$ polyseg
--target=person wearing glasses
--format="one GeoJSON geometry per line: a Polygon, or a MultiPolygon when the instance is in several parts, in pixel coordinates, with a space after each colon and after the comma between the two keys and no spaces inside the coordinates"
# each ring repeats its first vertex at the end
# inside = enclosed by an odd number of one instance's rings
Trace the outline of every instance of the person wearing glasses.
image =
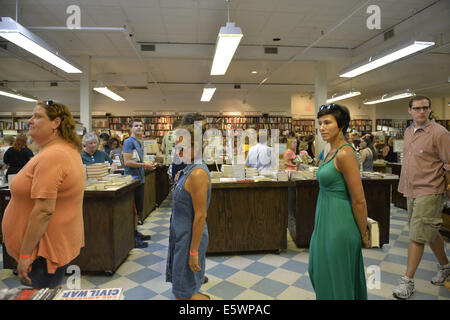
{"type": "Polygon", "coordinates": [[[425,244],[428,243],[438,261],[438,272],[431,280],[431,284],[442,286],[450,274],[450,264],[446,254],[444,242],[439,232],[442,221],[441,215],[445,200],[445,194],[450,195],[449,185],[450,179],[450,133],[442,126],[430,119],[431,107],[431,100],[425,96],[415,96],[410,100],[408,112],[413,118],[413,124],[405,130],[404,139],[403,161],[398,189],[407,199],[409,234],[408,260],[405,275],[400,279],[400,283],[393,291],[394,298],[407,299],[415,292],[414,276],[423,254],[425,244]]]}
{"type": "Polygon", "coordinates": [[[320,126],[319,130],[324,141],[330,144],[330,148],[317,171],[317,177],[320,189],[317,201],[314,230],[310,241],[308,273],[318,300],[367,300],[367,293],[365,273],[362,252],[362,247],[369,248],[369,241],[367,231],[367,207],[359,170],[359,163],[356,151],[345,139],[344,134],[347,130],[350,120],[350,113],[346,107],[336,104],[321,106],[317,115],[320,126]]]}
{"type": "Polygon", "coordinates": [[[97,163],[103,163],[107,161],[110,164],[112,164],[112,160],[106,152],[98,149],[99,145],[99,139],[95,133],[91,132],[92,133],[87,133],[83,136],[82,143],[83,141],[84,150],[81,155],[82,155],[82,160],[84,165],[89,165],[97,163]]]}
{"type": "Polygon", "coordinates": [[[166,269],[166,282],[172,282],[172,292],[176,299],[199,300],[209,300],[210,296],[199,292],[201,285],[206,282],[205,271],[206,253],[209,237],[206,221],[211,195],[211,179],[207,165],[202,161],[196,161],[195,157],[201,155],[202,142],[196,146],[194,142],[194,129],[197,123],[201,122],[202,139],[204,131],[204,121],[200,121],[201,116],[197,117],[196,114],[188,114],[183,118],[181,128],[177,130],[176,151],[182,161],[187,166],[180,173],[173,190],[172,211],[169,235],[169,244],[166,269]],[[190,135],[190,141],[186,135],[190,135]]]}
{"type": "Polygon", "coordinates": [[[64,278],[65,272],[70,262],[80,254],[80,248],[84,246],[84,230],[82,209],[85,181],[85,173],[80,154],[82,147],[80,139],[77,135],[75,128],[76,124],[68,108],[62,104],[48,100],[44,102],[38,102],[33,111],[32,117],[28,120],[30,137],[39,145],[40,150],[15,177],[10,186],[11,192],[11,199],[4,213],[2,224],[3,240],[9,253],[18,263],[17,270],[22,283],[37,288],[52,288],[60,286],[64,278]]]}

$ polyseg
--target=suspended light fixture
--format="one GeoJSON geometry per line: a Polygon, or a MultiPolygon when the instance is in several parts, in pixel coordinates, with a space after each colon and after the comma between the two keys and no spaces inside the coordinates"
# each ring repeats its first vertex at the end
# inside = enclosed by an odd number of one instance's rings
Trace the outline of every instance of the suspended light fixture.
{"type": "Polygon", "coordinates": [[[0,95],[6,96],[12,98],[21,100],[29,102],[36,102],[39,100],[38,99],[28,94],[23,93],[16,90],[11,89],[2,87],[0,87],[0,95]]]}
{"type": "Polygon", "coordinates": [[[367,72],[380,67],[384,65],[400,59],[404,57],[412,54],[434,45],[434,42],[420,41],[412,40],[390,49],[376,54],[371,56],[367,59],[356,64],[350,66],[342,70],[339,75],[341,77],[346,77],[351,78],[367,72]]]}
{"type": "Polygon", "coordinates": [[[61,56],[58,51],[54,49],[41,39],[24,27],[11,18],[9,17],[2,17],[0,21],[0,36],[17,45],[62,70],[68,73],[82,73],[82,71],[67,59],[61,56]]]}
{"type": "Polygon", "coordinates": [[[331,96],[332,97],[328,99],[327,98],[326,103],[332,103],[336,101],[347,99],[352,97],[357,96],[361,94],[362,93],[351,88],[351,90],[339,93],[336,93],[331,96]]]}
{"type": "Polygon", "coordinates": [[[227,1],[228,7],[228,21],[224,27],[221,27],[218,36],[215,51],[215,53],[212,65],[210,75],[223,75],[225,74],[235,52],[243,36],[242,30],[238,27],[236,27],[234,22],[230,22],[229,13],[229,1],[227,1]]]}
{"type": "Polygon", "coordinates": [[[413,96],[415,96],[415,94],[412,90],[408,89],[405,90],[392,93],[384,94],[382,96],[371,99],[365,100],[363,103],[368,105],[373,104],[381,103],[394,100],[401,99],[413,96]]]}
{"type": "Polygon", "coordinates": [[[98,85],[92,89],[116,101],[125,101],[125,99],[119,95],[109,89],[107,86],[103,85],[98,85]]]}
{"type": "Polygon", "coordinates": [[[209,84],[208,85],[204,87],[202,96],[200,101],[203,102],[209,102],[214,94],[216,89],[217,88],[209,84]]]}

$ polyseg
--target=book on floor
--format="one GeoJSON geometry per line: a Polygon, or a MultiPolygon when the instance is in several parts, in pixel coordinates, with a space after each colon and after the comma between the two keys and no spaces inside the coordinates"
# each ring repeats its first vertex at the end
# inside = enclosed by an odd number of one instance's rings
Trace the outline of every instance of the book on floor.
{"type": "Polygon", "coordinates": [[[379,227],[378,222],[370,218],[367,218],[367,226],[369,233],[370,247],[380,247],[380,242],[379,227]]]}
{"type": "Polygon", "coordinates": [[[123,288],[100,288],[98,289],[83,289],[67,290],[63,290],[56,296],[55,296],[54,300],[124,300],[123,292],[123,288]]]}

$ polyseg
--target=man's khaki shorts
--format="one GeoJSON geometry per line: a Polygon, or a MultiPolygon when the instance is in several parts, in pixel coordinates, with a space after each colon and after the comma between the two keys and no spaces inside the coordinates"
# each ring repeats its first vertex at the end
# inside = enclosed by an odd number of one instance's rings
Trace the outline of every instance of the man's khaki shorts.
{"type": "Polygon", "coordinates": [[[416,198],[407,198],[408,222],[410,236],[410,240],[423,244],[431,242],[434,242],[439,233],[439,229],[443,220],[442,219],[442,211],[444,206],[445,196],[444,194],[437,194],[433,195],[428,195],[416,198]]]}

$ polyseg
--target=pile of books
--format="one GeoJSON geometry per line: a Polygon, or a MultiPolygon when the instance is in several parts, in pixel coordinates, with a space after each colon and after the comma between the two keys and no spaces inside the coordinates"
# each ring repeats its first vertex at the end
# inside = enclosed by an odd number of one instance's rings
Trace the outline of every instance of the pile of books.
{"type": "Polygon", "coordinates": [[[40,289],[36,289],[24,287],[18,287],[20,288],[6,289],[0,289],[0,300],[52,300],[62,289],[52,289],[48,288],[40,289]]]}
{"type": "Polygon", "coordinates": [[[245,168],[245,174],[246,178],[249,178],[258,176],[258,172],[257,168],[245,168]]]}
{"type": "Polygon", "coordinates": [[[302,171],[291,171],[290,179],[294,181],[297,180],[307,180],[314,179],[315,177],[315,175],[313,171],[308,170],[304,170],[302,171]]]}
{"type": "Polygon", "coordinates": [[[220,182],[220,178],[224,177],[223,176],[223,173],[218,171],[212,171],[210,172],[211,178],[211,182],[214,183],[218,183],[220,182]]]}
{"type": "Polygon", "coordinates": [[[246,176],[245,170],[245,166],[243,165],[236,164],[234,165],[222,165],[223,177],[225,178],[229,178],[244,179],[246,176]]]}
{"type": "Polygon", "coordinates": [[[88,179],[96,179],[101,178],[109,174],[109,165],[106,163],[94,163],[96,164],[87,165],[86,168],[86,174],[88,179]]]}
{"type": "Polygon", "coordinates": [[[280,171],[275,175],[277,175],[277,179],[278,181],[282,181],[284,182],[289,181],[289,179],[288,172],[284,171],[280,171]]]}
{"type": "Polygon", "coordinates": [[[87,181],[85,186],[85,190],[93,191],[94,190],[116,190],[120,188],[133,182],[132,176],[128,175],[123,176],[119,174],[116,175],[108,175],[101,178],[97,180],[87,181]]]}

